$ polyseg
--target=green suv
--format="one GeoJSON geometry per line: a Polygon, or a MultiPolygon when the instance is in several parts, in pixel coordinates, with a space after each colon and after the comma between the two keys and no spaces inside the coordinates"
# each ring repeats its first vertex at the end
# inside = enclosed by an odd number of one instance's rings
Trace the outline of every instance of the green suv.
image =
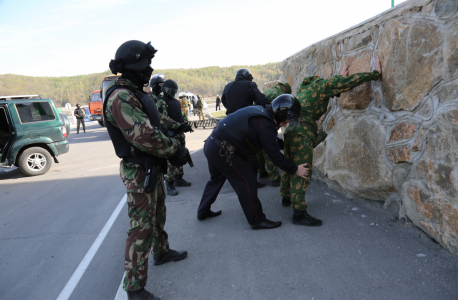
{"type": "Polygon", "coordinates": [[[37,95],[24,95],[22,96],[0,96],[0,167],[7,168],[12,168],[13,165],[18,167],[23,173],[29,176],[41,175],[47,172],[51,167],[53,159],[58,164],[57,156],[69,152],[68,136],[70,131],[70,126],[69,121],[66,115],[58,113],[52,99],[43,99],[37,95]]]}

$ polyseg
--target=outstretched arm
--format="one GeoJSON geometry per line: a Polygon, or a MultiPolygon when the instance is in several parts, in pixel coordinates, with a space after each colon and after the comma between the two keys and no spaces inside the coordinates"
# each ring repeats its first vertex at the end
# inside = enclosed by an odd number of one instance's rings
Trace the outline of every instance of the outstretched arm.
{"type": "Polygon", "coordinates": [[[342,75],[333,76],[325,80],[320,91],[320,98],[322,99],[334,96],[344,92],[346,92],[358,86],[370,81],[379,79],[381,72],[381,65],[379,57],[377,57],[374,71],[370,72],[360,73],[356,73],[348,76],[348,70],[349,66],[345,65],[341,73],[342,75]]]}

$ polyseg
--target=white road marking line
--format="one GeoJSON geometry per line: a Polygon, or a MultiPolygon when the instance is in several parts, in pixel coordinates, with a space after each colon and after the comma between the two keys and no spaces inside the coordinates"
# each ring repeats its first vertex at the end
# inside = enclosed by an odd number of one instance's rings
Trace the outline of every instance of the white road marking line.
{"type": "MultiPolygon", "coordinates": [[[[117,293],[114,299],[115,300],[127,300],[127,293],[124,291],[123,286],[124,276],[126,275],[123,275],[120,285],[119,285],[117,293]]],[[[199,151],[203,149],[204,148],[200,148],[200,149],[195,150],[189,153],[192,154],[199,151]]]]}
{"type": "Polygon", "coordinates": [[[127,198],[127,194],[125,194],[101,231],[85,256],[58,297],[57,300],[66,300],[70,297],[72,293],[97,251],[116,219],[125,203],[127,198]]]}
{"type": "Polygon", "coordinates": [[[119,287],[116,295],[114,299],[115,300],[126,300],[128,299],[127,294],[124,290],[123,287],[124,275],[121,281],[121,282],[121,283],[119,287]]]}

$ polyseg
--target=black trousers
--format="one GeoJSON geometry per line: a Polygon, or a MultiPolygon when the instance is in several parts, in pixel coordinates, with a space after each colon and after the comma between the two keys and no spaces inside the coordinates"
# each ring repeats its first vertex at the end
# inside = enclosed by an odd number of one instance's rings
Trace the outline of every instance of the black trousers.
{"type": "Polygon", "coordinates": [[[218,102],[216,105],[216,111],[218,111],[218,107],[220,111],[221,110],[221,106],[218,102]]]}
{"type": "Polygon", "coordinates": [[[204,153],[208,161],[208,166],[211,178],[207,183],[202,196],[201,202],[198,209],[198,214],[208,212],[215,201],[227,178],[237,195],[241,206],[249,224],[254,225],[262,223],[266,218],[263,212],[261,203],[257,195],[257,161],[255,155],[247,161],[235,154],[231,166],[225,163],[225,157],[220,156],[219,152],[220,147],[209,138],[206,142],[204,148],[204,153]]]}

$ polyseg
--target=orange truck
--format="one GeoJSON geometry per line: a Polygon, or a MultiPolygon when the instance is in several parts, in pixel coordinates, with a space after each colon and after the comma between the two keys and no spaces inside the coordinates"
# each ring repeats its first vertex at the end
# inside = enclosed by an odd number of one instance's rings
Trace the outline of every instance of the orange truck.
{"type": "Polygon", "coordinates": [[[93,92],[91,96],[89,96],[89,104],[90,120],[93,121],[98,121],[101,126],[104,126],[103,122],[102,113],[102,107],[101,90],[98,90],[93,92]]]}
{"type": "Polygon", "coordinates": [[[91,120],[96,120],[102,126],[104,126],[103,113],[102,115],[103,104],[105,100],[105,96],[107,88],[111,81],[116,80],[121,76],[119,75],[110,75],[112,76],[107,76],[103,78],[102,85],[102,89],[97,91],[94,91],[90,97],[89,104],[89,110],[91,114],[90,119],[91,120]]]}

